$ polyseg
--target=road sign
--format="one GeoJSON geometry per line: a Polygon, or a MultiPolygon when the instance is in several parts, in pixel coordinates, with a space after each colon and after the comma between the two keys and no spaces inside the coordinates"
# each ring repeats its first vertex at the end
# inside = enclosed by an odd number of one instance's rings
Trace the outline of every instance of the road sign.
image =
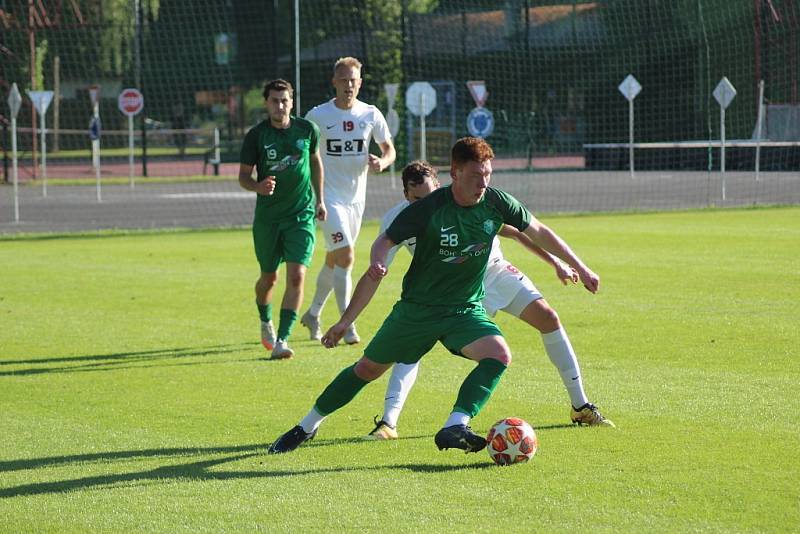
{"type": "Polygon", "coordinates": [[[494,124],[494,120],[492,112],[483,107],[475,107],[469,114],[467,118],[467,128],[471,136],[483,138],[490,136],[493,132],[494,124]]]}
{"type": "Polygon", "coordinates": [[[477,107],[483,107],[488,97],[488,93],[485,81],[467,81],[466,84],[474,100],[477,107]]]}
{"type": "Polygon", "coordinates": [[[406,92],[406,107],[411,113],[417,116],[426,116],[430,114],[436,106],[436,92],[429,82],[415,82],[409,86],[406,92]]]}
{"type": "Polygon", "coordinates": [[[387,97],[388,107],[391,108],[393,107],[396,100],[397,93],[399,89],[400,84],[396,83],[385,83],[384,86],[387,97]]]}
{"type": "Polygon", "coordinates": [[[101,130],[102,130],[100,118],[94,115],[90,121],[88,133],[90,138],[92,141],[99,140],[101,135],[101,130]]]}
{"type": "Polygon", "coordinates": [[[88,89],[89,94],[92,105],[94,106],[99,103],[100,91],[100,85],[90,85],[88,89]]]}
{"type": "Polygon", "coordinates": [[[629,74],[618,87],[619,90],[628,101],[632,101],[640,92],[642,88],[637,79],[631,74],[629,74]]]}
{"type": "Polygon", "coordinates": [[[21,106],[22,100],[21,96],[16,83],[13,83],[8,98],[8,106],[9,104],[11,118],[16,119],[21,106]]]}
{"type": "Polygon", "coordinates": [[[118,107],[121,112],[128,116],[136,116],[143,108],[144,103],[142,94],[137,88],[126,88],[118,95],[118,107]]]}
{"type": "Polygon", "coordinates": [[[737,94],[736,90],[727,77],[723,77],[713,92],[713,95],[719,104],[724,109],[726,109],[737,94]]]}
{"type": "Polygon", "coordinates": [[[399,130],[400,125],[400,121],[399,116],[396,110],[390,109],[386,116],[387,123],[391,136],[395,138],[399,130]]]}
{"type": "Polygon", "coordinates": [[[28,90],[27,93],[32,102],[36,109],[39,114],[45,114],[52,100],[54,95],[54,91],[32,91],[28,90]]]}

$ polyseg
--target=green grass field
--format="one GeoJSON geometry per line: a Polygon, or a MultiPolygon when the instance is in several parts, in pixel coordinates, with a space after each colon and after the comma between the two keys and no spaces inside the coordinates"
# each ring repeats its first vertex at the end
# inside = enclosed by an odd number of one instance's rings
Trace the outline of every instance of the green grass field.
{"type": "MultiPolygon", "coordinates": [[[[534,532],[796,531],[800,526],[800,439],[793,413],[798,401],[800,327],[800,208],[636,214],[545,218],[602,277],[601,292],[594,296],[577,287],[562,288],[548,269],[513,244],[505,244],[506,255],[532,278],[561,316],[579,356],[588,393],[619,429],[576,428],[569,425],[568,399],[535,331],[507,316],[498,318],[516,358],[488,405],[472,424],[480,432],[504,416],[519,415],[536,427],[541,449],[529,464],[499,468],[485,455],[436,450],[432,438],[450,411],[458,385],[472,365],[438,347],[426,357],[399,426],[401,440],[381,443],[359,441],[381,409],[386,376],[365,389],[352,403],[329,418],[314,441],[289,455],[266,456],[267,444],[302,418],[331,378],[360,355],[359,346],[326,350],[308,340],[299,324],[292,344],[298,354],[292,361],[265,361],[251,289],[257,275],[249,231],[224,231],[0,240],[0,407],[0,531],[7,532],[534,532]]],[[[396,299],[407,260],[403,252],[357,326],[368,341],[396,299]]],[[[363,272],[376,225],[368,225],[360,238],[356,276],[363,272]]],[[[321,257],[319,249],[306,286],[308,302],[321,257]]],[[[331,301],[324,317],[327,325],[336,318],[331,301]]]]}

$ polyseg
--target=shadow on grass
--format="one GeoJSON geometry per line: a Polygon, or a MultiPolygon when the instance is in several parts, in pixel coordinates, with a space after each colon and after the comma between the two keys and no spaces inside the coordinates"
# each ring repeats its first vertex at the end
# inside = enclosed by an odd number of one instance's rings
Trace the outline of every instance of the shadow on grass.
{"type": "MultiPolygon", "coordinates": [[[[153,469],[134,472],[100,475],[56,481],[25,484],[0,489],[0,499],[108,487],[122,483],[151,481],[159,483],[172,480],[199,480],[203,481],[290,477],[342,472],[390,470],[405,470],[421,473],[438,473],[495,467],[490,461],[475,461],[462,465],[451,465],[415,463],[362,466],[349,466],[293,470],[279,470],[269,469],[253,471],[214,471],[209,469],[228,463],[256,457],[264,457],[264,463],[278,464],[267,459],[277,458],[266,455],[267,444],[254,444],[233,447],[154,449],[138,451],[124,451],[13,461],[0,463],[0,471],[6,471],[38,468],[52,465],[142,457],[176,456],[202,454],[226,454],[226,457],[158,467],[153,469]]],[[[359,439],[332,439],[310,445],[321,446],[355,442],[364,443],[359,439]]]]}
{"type": "Polygon", "coordinates": [[[82,356],[19,360],[6,360],[0,361],[0,366],[28,364],[38,366],[25,369],[0,371],[0,376],[29,375],[52,373],[61,373],[114,370],[135,367],[129,364],[153,362],[164,360],[187,358],[198,358],[239,352],[251,348],[254,344],[248,343],[202,347],[181,347],[144,351],[124,352],[82,356]],[[61,363],[74,363],[79,365],[55,366],[47,366],[61,363]]]}

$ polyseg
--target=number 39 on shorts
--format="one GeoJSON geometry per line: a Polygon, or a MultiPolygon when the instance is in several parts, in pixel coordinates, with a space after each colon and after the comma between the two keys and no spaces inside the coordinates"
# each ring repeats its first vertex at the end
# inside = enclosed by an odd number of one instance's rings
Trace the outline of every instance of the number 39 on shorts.
{"type": "Polygon", "coordinates": [[[344,237],[342,232],[336,232],[331,234],[331,238],[333,243],[338,243],[343,241],[344,237]]]}

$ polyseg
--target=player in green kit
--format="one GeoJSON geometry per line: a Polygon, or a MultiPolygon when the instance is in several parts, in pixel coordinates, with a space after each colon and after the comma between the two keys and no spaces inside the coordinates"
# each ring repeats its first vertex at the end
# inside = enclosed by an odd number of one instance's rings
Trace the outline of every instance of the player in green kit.
{"type": "Polygon", "coordinates": [[[287,343],[303,297],[304,278],[312,256],[315,238],[315,217],[324,221],[326,214],[323,199],[323,170],[318,148],[319,131],[312,122],[290,115],[293,103],[293,89],[289,82],[279,79],[266,83],[263,94],[268,118],[247,132],[241,151],[239,178],[240,187],[258,193],[252,229],[256,255],[261,273],[255,285],[256,301],[261,322],[261,342],[274,359],[290,358],[294,354],[287,343]],[[281,303],[279,328],[276,337],[271,317],[272,292],[277,281],[277,269],[284,261],[286,265],[287,286],[281,303]],[[257,170],[257,180],[252,177],[254,166],[257,170]]]}
{"type": "Polygon", "coordinates": [[[321,341],[328,347],[335,346],[375,293],[382,278],[387,274],[386,259],[390,248],[410,238],[416,238],[416,247],[411,264],[404,278],[402,296],[365,350],[360,360],[340,373],[318,397],[314,406],[299,424],[278,438],[268,449],[271,454],[289,452],[316,435],[319,425],[331,413],[347,404],[369,382],[379,377],[396,362],[415,363],[439,341],[454,354],[476,361],[477,365],[462,382],[452,412],[433,440],[440,450],[452,448],[475,452],[485,448],[486,440],[471,430],[469,422],[487,402],[511,360],[511,353],[499,329],[487,316],[481,304],[484,295],[483,278],[493,239],[503,224],[511,225],[528,235],[535,244],[565,261],[574,269],[587,289],[596,293],[600,278],[585,265],[555,233],[532,216],[527,209],[507,193],[488,187],[491,179],[493,151],[483,139],[462,137],[454,146],[451,155],[451,186],[441,188],[405,208],[372,246],[370,267],[358,282],[350,303],[338,323],[330,328],[321,341]]]}

